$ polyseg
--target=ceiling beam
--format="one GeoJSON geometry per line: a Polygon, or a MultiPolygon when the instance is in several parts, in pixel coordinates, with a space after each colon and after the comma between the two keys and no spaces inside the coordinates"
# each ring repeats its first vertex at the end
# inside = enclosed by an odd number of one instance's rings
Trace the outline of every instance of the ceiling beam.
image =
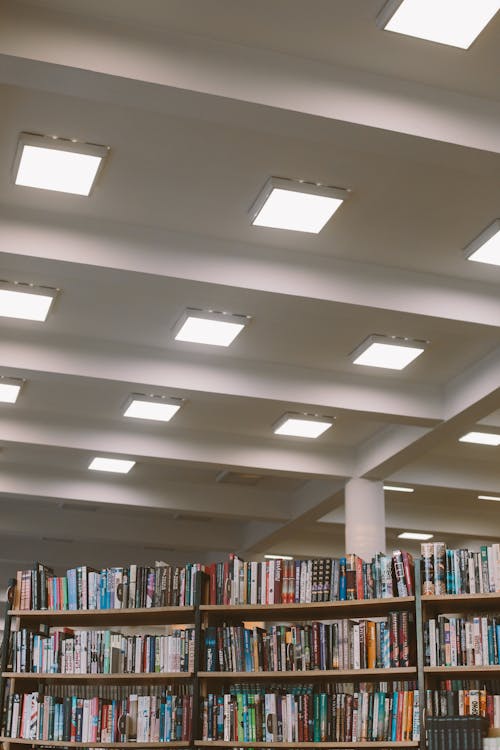
{"type": "Polygon", "coordinates": [[[348,451],[338,448],[334,454],[331,449],[320,450],[316,447],[277,444],[272,440],[250,438],[212,431],[205,433],[177,429],[171,434],[154,434],[138,427],[124,430],[121,424],[111,427],[109,423],[79,418],[76,424],[73,417],[58,420],[48,415],[35,417],[11,412],[11,416],[2,414],[0,418],[0,433],[7,457],[8,446],[20,444],[82,451],[82,471],[89,457],[100,454],[134,458],[139,462],[156,461],[175,461],[197,466],[214,466],[266,472],[281,472],[295,476],[299,475],[344,477],[351,475],[352,463],[348,451]]]}
{"type": "MultiPolygon", "coordinates": [[[[313,116],[378,128],[500,153],[500,103],[414,82],[262,49],[255,49],[208,38],[146,27],[130,26],[103,17],[92,19],[80,17],[76,14],[33,8],[11,0],[3,3],[0,19],[0,51],[5,57],[0,68],[7,83],[25,74],[25,85],[35,86],[35,76],[27,62],[45,63],[64,70],[66,86],[72,86],[67,93],[81,95],[88,89],[87,77],[92,76],[92,88],[106,86],[108,99],[120,94],[120,80],[127,79],[128,102],[136,100],[144,107],[148,99],[153,107],[171,90],[288,110],[313,116]]],[[[45,71],[42,87],[46,88],[63,83],[59,77],[54,84],[45,71]]]]}
{"type": "Polygon", "coordinates": [[[379,309],[491,326],[500,327],[500,305],[496,285],[427,273],[352,261],[286,248],[266,247],[163,230],[147,229],[132,225],[78,218],[48,217],[38,212],[22,210],[0,204],[0,242],[3,252],[20,256],[62,261],[66,263],[181,279],[344,304],[361,305],[379,309]]]}

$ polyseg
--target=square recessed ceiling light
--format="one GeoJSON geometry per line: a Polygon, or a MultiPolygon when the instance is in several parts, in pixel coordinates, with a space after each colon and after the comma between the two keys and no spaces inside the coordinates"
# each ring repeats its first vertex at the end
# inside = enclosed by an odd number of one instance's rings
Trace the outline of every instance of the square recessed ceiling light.
{"type": "Polygon", "coordinates": [[[23,379],[11,378],[0,376],[0,402],[5,403],[15,403],[19,395],[22,386],[25,381],[23,379]]]}
{"type": "Polygon", "coordinates": [[[184,403],[183,399],[159,396],[149,396],[141,394],[132,394],[128,400],[123,416],[140,419],[167,422],[174,416],[184,403]]]}
{"type": "Polygon", "coordinates": [[[500,445],[500,434],[483,432],[473,431],[466,434],[459,438],[459,441],[462,442],[478,444],[492,446],[496,446],[500,445]]]}
{"type": "Polygon", "coordinates": [[[80,142],[68,139],[21,132],[14,164],[15,185],[25,186],[85,196],[89,195],[110,147],[80,142]]]}
{"type": "Polygon", "coordinates": [[[277,421],[273,427],[274,433],[280,435],[309,438],[317,438],[329,429],[333,423],[333,419],[329,417],[297,413],[286,413],[277,421]]]}
{"type": "Polygon", "coordinates": [[[384,491],[390,491],[404,493],[412,493],[414,492],[414,488],[405,487],[399,486],[388,485],[384,485],[383,487],[384,491]]]}
{"type": "Polygon", "coordinates": [[[250,210],[251,223],[255,226],[266,227],[313,233],[319,233],[349,194],[345,189],[324,186],[306,182],[272,177],[267,181],[250,210]]]}
{"type": "Polygon", "coordinates": [[[243,329],[251,321],[251,316],[235,314],[210,310],[206,311],[194,308],[187,308],[174,327],[176,340],[225,347],[229,346],[243,329]]]}
{"type": "Polygon", "coordinates": [[[465,249],[466,260],[496,265],[500,265],[500,219],[496,219],[473,240],[469,243],[465,249]]]}
{"type": "Polygon", "coordinates": [[[102,457],[94,457],[88,467],[89,470],[109,472],[125,474],[129,472],[135,464],[136,462],[131,460],[113,459],[102,457]]]}
{"type": "Polygon", "coordinates": [[[413,540],[420,541],[426,541],[433,538],[433,534],[414,532],[403,532],[398,535],[398,538],[403,539],[413,540]]]}
{"type": "Polygon", "coordinates": [[[498,0],[389,0],[383,8],[377,19],[377,24],[386,30],[464,49],[468,48],[494,16],[500,7],[498,0]]]}
{"type": "Polygon", "coordinates": [[[25,283],[12,283],[0,280],[0,316],[14,318],[37,321],[45,321],[51,306],[59,290],[54,288],[46,287],[40,287],[25,283]]]}
{"type": "Polygon", "coordinates": [[[397,337],[374,334],[370,336],[357,347],[351,355],[354,364],[396,370],[402,370],[421,354],[428,342],[397,337]]]}

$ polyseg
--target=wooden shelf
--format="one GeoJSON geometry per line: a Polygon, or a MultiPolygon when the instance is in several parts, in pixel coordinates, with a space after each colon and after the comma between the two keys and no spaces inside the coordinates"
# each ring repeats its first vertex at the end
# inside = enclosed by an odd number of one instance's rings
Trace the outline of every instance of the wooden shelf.
{"type": "Polygon", "coordinates": [[[417,667],[406,667],[404,668],[394,668],[386,669],[380,668],[353,670],[320,670],[286,671],[240,672],[198,672],[199,678],[217,681],[239,681],[296,680],[307,681],[335,680],[342,681],[347,678],[351,681],[371,678],[376,679],[398,679],[404,676],[416,677],[417,667]]]}
{"type": "Polygon", "coordinates": [[[51,682],[51,681],[66,682],[90,683],[101,682],[114,684],[119,683],[160,682],[168,682],[174,680],[178,680],[193,679],[193,672],[176,672],[162,673],[158,672],[150,673],[138,673],[86,674],[32,673],[4,672],[1,676],[9,679],[51,682]]]}
{"type": "Polygon", "coordinates": [[[89,747],[98,748],[126,748],[130,747],[141,748],[158,748],[167,747],[186,748],[192,746],[193,743],[185,741],[159,742],[156,743],[131,741],[127,742],[82,742],[60,741],[23,739],[0,736],[0,742],[5,742],[13,745],[13,744],[49,747],[72,747],[85,748],[89,747]]]}
{"type": "Polygon", "coordinates": [[[12,610],[8,613],[13,617],[19,617],[24,625],[38,625],[42,624],[51,625],[94,625],[117,624],[129,625],[182,624],[194,622],[194,606],[186,607],[163,607],[128,609],[88,610],[12,610]]]}
{"type": "Polygon", "coordinates": [[[445,675],[456,674],[469,675],[472,677],[479,676],[500,674],[500,665],[486,665],[482,666],[452,666],[424,667],[424,673],[428,675],[445,675]]]}
{"type": "Polygon", "coordinates": [[[205,605],[200,605],[200,611],[211,619],[219,618],[269,620],[277,619],[296,620],[303,620],[315,618],[326,619],[335,619],[340,617],[355,616],[366,618],[380,614],[385,614],[389,611],[397,609],[406,610],[413,608],[415,601],[415,597],[393,597],[385,599],[378,599],[356,600],[310,603],[278,604],[205,605]]]}
{"type": "Polygon", "coordinates": [[[402,741],[396,742],[384,741],[330,742],[252,742],[230,741],[231,742],[216,740],[202,741],[197,740],[193,743],[197,747],[226,747],[230,748],[247,747],[266,748],[270,747],[283,748],[340,748],[344,749],[349,748],[403,748],[418,747],[420,742],[414,741],[402,741]]]}
{"type": "Polygon", "coordinates": [[[453,612],[462,609],[500,609],[500,592],[496,593],[460,594],[428,595],[422,595],[421,599],[423,607],[426,609],[445,613],[447,611],[453,612]]]}

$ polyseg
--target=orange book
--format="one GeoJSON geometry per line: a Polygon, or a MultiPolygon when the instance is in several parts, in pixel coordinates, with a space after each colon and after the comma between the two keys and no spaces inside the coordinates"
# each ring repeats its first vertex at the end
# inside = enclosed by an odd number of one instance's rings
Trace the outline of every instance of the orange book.
{"type": "Polygon", "coordinates": [[[12,607],[15,610],[20,610],[21,596],[22,570],[18,570],[17,572],[15,589],[14,590],[14,595],[12,607]]]}
{"type": "Polygon", "coordinates": [[[407,709],[405,727],[405,732],[403,738],[405,740],[410,740],[412,736],[413,707],[414,697],[414,691],[410,691],[406,694],[408,695],[407,704],[407,709]]]}
{"type": "Polygon", "coordinates": [[[366,632],[367,654],[367,668],[372,669],[376,667],[376,627],[375,622],[371,621],[366,621],[366,632]]]}

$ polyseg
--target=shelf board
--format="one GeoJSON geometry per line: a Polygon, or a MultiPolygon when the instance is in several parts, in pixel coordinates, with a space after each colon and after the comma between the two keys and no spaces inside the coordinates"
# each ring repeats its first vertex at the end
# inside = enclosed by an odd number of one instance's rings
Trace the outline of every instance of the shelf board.
{"type": "Polygon", "coordinates": [[[415,597],[390,597],[392,598],[308,603],[278,604],[250,604],[228,605],[200,605],[200,611],[211,618],[217,617],[250,619],[253,617],[258,620],[283,619],[309,619],[314,618],[331,619],[353,615],[364,617],[375,616],[379,613],[386,613],[393,609],[407,610],[412,608],[415,603],[415,597]]]}
{"type": "Polygon", "coordinates": [[[500,608],[500,592],[496,593],[460,594],[428,595],[422,595],[421,599],[423,607],[435,611],[445,612],[448,611],[457,611],[457,608],[477,609],[494,608],[500,608]]]}
{"type": "Polygon", "coordinates": [[[21,679],[33,681],[50,681],[87,683],[102,682],[115,684],[116,683],[155,682],[166,682],[181,679],[192,679],[194,675],[192,672],[176,672],[162,673],[158,672],[150,673],[138,673],[86,674],[32,673],[3,672],[1,677],[12,679],[21,679]]]}
{"type": "Polygon", "coordinates": [[[474,676],[478,676],[496,674],[500,674],[500,665],[487,665],[481,666],[444,666],[430,667],[428,666],[424,667],[424,673],[430,675],[440,675],[461,674],[474,676]]]}
{"type": "Polygon", "coordinates": [[[197,740],[193,743],[197,747],[225,747],[232,748],[247,747],[266,748],[270,747],[283,748],[341,748],[344,750],[347,748],[403,748],[418,747],[420,742],[414,741],[402,741],[396,742],[384,741],[330,742],[242,742],[237,740],[228,742],[218,740],[202,741],[197,740]]]}
{"type": "Polygon", "coordinates": [[[12,610],[8,613],[13,617],[19,617],[24,624],[70,625],[78,624],[82,625],[120,624],[126,625],[179,624],[194,623],[194,607],[190,606],[184,607],[162,607],[123,609],[85,610],[12,610]]]}
{"type": "Polygon", "coordinates": [[[381,668],[350,670],[320,670],[286,671],[242,672],[198,672],[198,677],[202,679],[225,681],[240,681],[295,680],[299,679],[305,682],[313,680],[329,680],[333,679],[341,681],[348,678],[349,681],[371,678],[376,678],[398,679],[403,676],[416,676],[417,668],[412,667],[385,669],[381,668]]]}
{"type": "Polygon", "coordinates": [[[158,748],[167,747],[186,748],[190,747],[193,743],[185,741],[159,742],[138,742],[134,741],[124,742],[82,742],[60,741],[23,739],[0,736],[0,742],[5,742],[11,744],[51,747],[106,748],[126,748],[130,747],[141,748],[158,748]]]}

